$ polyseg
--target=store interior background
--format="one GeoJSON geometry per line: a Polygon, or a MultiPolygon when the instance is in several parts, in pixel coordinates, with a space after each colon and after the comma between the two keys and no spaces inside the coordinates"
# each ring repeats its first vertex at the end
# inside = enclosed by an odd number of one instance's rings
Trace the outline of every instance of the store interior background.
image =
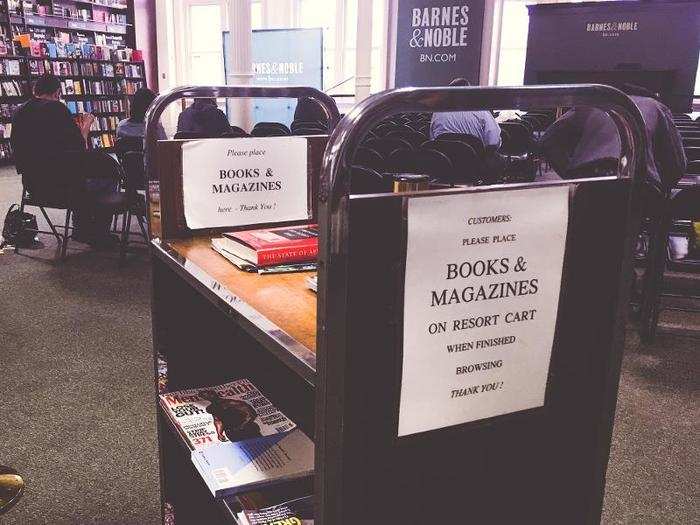
{"type": "MultiPolygon", "coordinates": [[[[25,332],[13,330],[3,334],[0,391],[0,459],[22,472],[27,482],[27,494],[17,507],[0,519],[1,523],[160,523],[158,463],[152,380],[149,263],[146,248],[141,248],[125,268],[118,268],[112,256],[71,246],[69,264],[53,265],[54,241],[46,237],[44,248],[22,258],[0,254],[0,280],[6,300],[0,301],[0,317],[14,316],[17,326],[32,327],[25,332]],[[22,445],[5,458],[1,445],[10,436],[21,436],[22,445]]],[[[323,28],[323,88],[335,97],[342,114],[369,94],[393,87],[390,15],[398,0],[135,0],[137,47],[144,50],[149,87],[160,92],[184,85],[225,85],[222,32],[231,30],[238,60],[245,60],[246,38],[237,39],[240,29],[323,28]]],[[[698,512],[695,499],[698,462],[696,451],[697,339],[700,334],[700,319],[690,316],[670,319],[686,331],[684,336],[660,334],[654,344],[642,344],[634,331],[629,329],[607,485],[603,523],[691,523],[698,512]]],[[[482,43],[482,83],[488,85],[520,85],[523,81],[527,42],[529,0],[487,0],[484,33],[492,35],[482,43]]],[[[20,182],[13,166],[0,168],[0,210],[19,200],[20,182]]],[[[177,111],[168,112],[163,123],[170,137],[174,133],[177,111]]],[[[249,76],[250,70],[234,72],[228,83],[249,76]]],[[[694,88],[700,98],[700,70],[694,88]]]]}

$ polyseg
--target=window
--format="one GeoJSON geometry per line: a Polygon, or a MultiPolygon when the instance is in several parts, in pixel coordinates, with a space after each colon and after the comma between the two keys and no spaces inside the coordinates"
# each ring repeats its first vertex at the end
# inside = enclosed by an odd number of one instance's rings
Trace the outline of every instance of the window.
{"type": "Polygon", "coordinates": [[[503,4],[502,17],[502,25],[498,67],[497,85],[523,85],[529,20],[527,5],[524,0],[505,0],[503,4]]]}
{"type": "Polygon", "coordinates": [[[221,4],[217,2],[208,3],[192,1],[188,2],[185,23],[187,38],[186,69],[187,83],[203,85],[218,85],[224,83],[224,74],[222,48],[222,29],[223,9],[221,4]]]}
{"type": "Polygon", "coordinates": [[[324,68],[323,81],[323,86],[326,90],[342,79],[337,79],[336,64],[336,36],[337,32],[336,17],[336,4],[335,0],[298,0],[296,7],[296,26],[306,28],[323,28],[323,64],[324,68]]]}

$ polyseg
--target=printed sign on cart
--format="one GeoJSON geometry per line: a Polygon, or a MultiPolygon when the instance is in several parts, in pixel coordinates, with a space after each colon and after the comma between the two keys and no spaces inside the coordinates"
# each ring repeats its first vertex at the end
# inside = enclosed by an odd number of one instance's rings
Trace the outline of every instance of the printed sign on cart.
{"type": "Polygon", "coordinates": [[[305,139],[290,137],[261,138],[199,141],[186,142],[182,147],[184,209],[187,226],[192,229],[203,228],[226,227],[308,219],[310,215],[308,203],[307,144],[305,139]]]}
{"type": "Polygon", "coordinates": [[[415,198],[409,199],[404,314],[403,357],[398,436],[404,436],[543,406],[558,308],[568,217],[568,186],[415,198]]]}

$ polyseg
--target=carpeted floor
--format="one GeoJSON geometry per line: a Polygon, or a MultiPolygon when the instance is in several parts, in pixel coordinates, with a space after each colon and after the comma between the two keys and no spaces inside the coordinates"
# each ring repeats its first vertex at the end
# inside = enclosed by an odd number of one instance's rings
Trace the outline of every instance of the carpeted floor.
{"type": "MultiPolygon", "coordinates": [[[[145,252],[132,257],[126,268],[118,268],[115,254],[94,253],[77,244],[66,264],[51,263],[53,243],[45,236],[46,248],[19,257],[10,252],[0,255],[0,462],[18,468],[27,480],[27,494],[16,507],[0,519],[3,524],[44,524],[85,523],[151,524],[160,520],[149,297],[149,270],[145,252]]],[[[698,447],[698,338],[661,335],[653,346],[641,345],[634,333],[628,335],[607,485],[604,518],[605,524],[691,524],[700,522],[697,500],[698,447]]],[[[18,178],[6,169],[0,172],[0,211],[19,198],[18,178]]],[[[683,315],[679,323],[700,325],[699,318],[683,315]]]]}

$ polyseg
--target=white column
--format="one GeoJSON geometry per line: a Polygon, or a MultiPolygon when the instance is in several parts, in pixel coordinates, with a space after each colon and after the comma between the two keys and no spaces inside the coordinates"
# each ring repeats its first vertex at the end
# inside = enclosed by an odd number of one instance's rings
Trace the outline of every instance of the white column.
{"type": "MultiPolygon", "coordinates": [[[[232,71],[227,72],[227,84],[232,85],[251,85],[253,76],[252,65],[252,38],[251,15],[251,0],[228,0],[228,27],[232,38],[230,47],[232,71]]],[[[229,116],[231,123],[250,131],[252,126],[251,99],[233,99],[228,102],[229,116]]]]}
{"type": "Polygon", "coordinates": [[[485,2],[482,35],[481,57],[480,66],[479,85],[488,85],[496,81],[491,79],[492,69],[492,63],[493,57],[492,49],[494,45],[497,50],[500,45],[500,9],[496,12],[501,2],[494,0],[486,0],[485,2]]]}
{"type": "Polygon", "coordinates": [[[356,60],[355,83],[356,89],[355,102],[357,103],[365,99],[370,95],[371,80],[371,62],[372,40],[372,0],[358,0],[357,9],[356,55],[356,60]]]}

